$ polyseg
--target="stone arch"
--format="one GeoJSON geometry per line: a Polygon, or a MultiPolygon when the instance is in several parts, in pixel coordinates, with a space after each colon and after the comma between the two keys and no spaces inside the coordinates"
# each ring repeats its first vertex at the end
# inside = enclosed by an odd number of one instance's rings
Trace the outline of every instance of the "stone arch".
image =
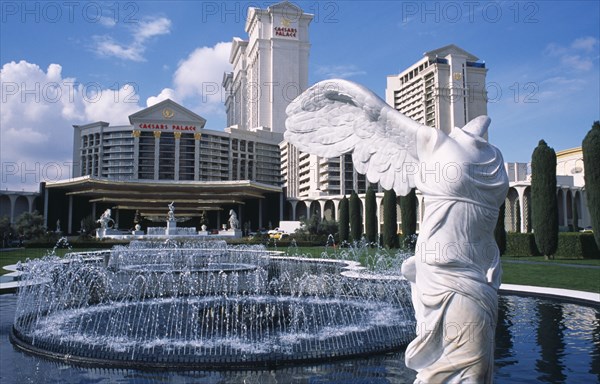
{"type": "Polygon", "coordinates": [[[0,195],[0,217],[6,216],[7,217],[12,221],[11,212],[11,201],[8,195],[0,195]]]}
{"type": "Polygon", "coordinates": [[[566,194],[566,214],[567,222],[568,226],[573,224],[572,219],[573,221],[573,198],[572,191],[567,189],[566,194]]]}
{"type": "Polygon", "coordinates": [[[511,187],[508,192],[505,201],[505,227],[508,232],[520,232],[520,224],[521,218],[520,216],[519,197],[518,193],[516,189],[511,187]]]}
{"type": "Polygon", "coordinates": [[[531,187],[527,186],[524,191],[523,198],[523,210],[524,214],[522,219],[523,221],[523,227],[525,232],[529,234],[532,230],[531,225],[532,221],[531,220],[531,187]]]}
{"type": "Polygon", "coordinates": [[[575,230],[576,230],[582,226],[580,226],[583,210],[582,212],[581,196],[581,192],[577,190],[574,194],[573,203],[573,215],[574,219],[577,218],[577,222],[573,223],[575,230]]]}
{"type": "Polygon", "coordinates": [[[327,200],[324,205],[324,207],[323,218],[329,221],[336,220],[337,215],[336,214],[335,205],[333,201],[331,200],[327,200]]]}
{"type": "Polygon", "coordinates": [[[298,203],[296,207],[296,220],[306,220],[308,217],[308,210],[305,202],[303,201],[298,201],[298,203]]]}
{"type": "Polygon", "coordinates": [[[15,201],[13,217],[15,221],[22,213],[29,212],[29,202],[26,196],[21,195],[17,197],[15,201]]]}
{"type": "Polygon", "coordinates": [[[566,216],[565,207],[563,206],[564,198],[565,198],[564,193],[562,189],[559,189],[557,193],[558,211],[558,219],[559,227],[563,227],[566,223],[566,216]]]}
{"type": "Polygon", "coordinates": [[[284,217],[288,220],[293,220],[295,219],[294,214],[293,206],[291,202],[290,201],[286,201],[285,204],[284,213],[284,217]]]}
{"type": "Polygon", "coordinates": [[[310,203],[310,217],[316,215],[320,218],[322,214],[321,210],[321,206],[318,200],[315,200],[310,203]]]}

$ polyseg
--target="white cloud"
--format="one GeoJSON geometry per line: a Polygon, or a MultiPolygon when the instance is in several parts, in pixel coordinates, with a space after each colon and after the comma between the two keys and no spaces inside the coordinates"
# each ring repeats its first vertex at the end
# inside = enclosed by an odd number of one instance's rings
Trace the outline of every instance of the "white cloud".
{"type": "Polygon", "coordinates": [[[128,124],[127,117],[140,109],[135,89],[127,85],[117,91],[109,90],[101,90],[78,83],[75,78],[63,77],[61,65],[52,64],[45,70],[35,64],[24,61],[5,63],[0,70],[2,82],[0,125],[0,180],[2,188],[36,190],[38,182],[50,179],[67,178],[71,176],[69,165],[72,160],[72,150],[73,124],[83,124],[101,120],[108,120],[112,125],[128,124]],[[50,175],[44,171],[47,164],[60,165],[61,172],[50,175]]]}
{"type": "MultiPolygon", "coordinates": [[[[44,169],[46,164],[60,165],[62,173],[59,177],[52,176],[51,181],[71,177],[69,166],[72,160],[73,124],[85,124],[102,120],[114,125],[129,124],[127,116],[140,110],[138,91],[133,86],[126,85],[117,90],[97,89],[97,83],[84,84],[71,77],[64,77],[60,64],[50,64],[46,70],[33,63],[21,61],[4,64],[0,71],[2,82],[2,99],[0,119],[0,138],[1,172],[0,179],[2,188],[36,190],[39,181],[48,181],[44,169]]],[[[146,105],[150,106],[167,98],[174,100],[201,114],[213,114],[211,121],[219,120],[224,114],[222,102],[224,95],[221,85],[224,72],[232,71],[228,61],[231,44],[221,42],[212,47],[202,47],[195,50],[185,59],[180,62],[173,76],[173,86],[162,90],[158,95],[147,98],[146,105]]],[[[149,28],[152,32],[139,35],[142,40],[165,30],[165,23],[158,23],[149,28]]],[[[135,55],[135,51],[120,50],[121,55],[135,55]]]]}
{"type": "Polygon", "coordinates": [[[590,36],[586,36],[588,37],[579,38],[574,41],[571,45],[572,48],[585,51],[586,52],[593,52],[594,48],[599,44],[599,40],[597,38],[590,36]]]}
{"type": "Polygon", "coordinates": [[[196,49],[185,59],[179,62],[173,77],[173,88],[165,88],[156,96],[149,97],[146,102],[148,107],[168,98],[180,103],[184,103],[188,108],[193,109],[198,113],[205,114],[211,113],[222,114],[225,93],[222,87],[223,74],[232,70],[229,58],[231,47],[231,42],[221,42],[212,47],[201,47],[196,49]]]}
{"type": "Polygon", "coordinates": [[[354,65],[323,65],[325,66],[320,66],[316,69],[316,73],[323,76],[327,78],[341,78],[345,79],[366,74],[365,70],[361,70],[354,65]]]}
{"type": "Polygon", "coordinates": [[[545,50],[546,55],[556,58],[564,69],[585,72],[592,70],[594,67],[594,63],[598,58],[597,47],[599,43],[599,39],[589,36],[578,38],[567,46],[559,44],[553,43],[548,44],[545,50]]]}
{"type": "Polygon", "coordinates": [[[231,42],[221,42],[212,47],[201,47],[196,49],[184,60],[180,62],[174,76],[173,82],[178,95],[182,98],[193,96],[202,98],[202,103],[209,103],[222,102],[222,96],[221,85],[224,72],[231,71],[231,66],[229,63],[229,59],[231,48],[231,42]]]}
{"type": "Polygon", "coordinates": [[[150,107],[158,103],[167,99],[170,99],[174,101],[179,103],[178,98],[175,91],[173,89],[169,88],[164,88],[160,93],[159,95],[147,98],[146,103],[146,107],[150,107]]]}
{"type": "Polygon", "coordinates": [[[140,62],[145,61],[144,54],[148,41],[153,37],[170,33],[171,20],[163,17],[158,18],[149,18],[136,23],[132,33],[132,42],[126,44],[115,41],[115,39],[107,35],[93,36],[95,52],[101,56],[114,57],[121,59],[140,62]]]}

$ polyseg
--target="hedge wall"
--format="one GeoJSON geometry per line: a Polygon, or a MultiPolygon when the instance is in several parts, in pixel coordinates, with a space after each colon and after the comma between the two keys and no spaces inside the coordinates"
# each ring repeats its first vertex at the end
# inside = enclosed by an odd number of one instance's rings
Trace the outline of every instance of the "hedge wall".
{"type": "MultiPolygon", "coordinates": [[[[592,233],[564,232],[559,233],[558,248],[554,256],[558,258],[583,259],[600,258],[600,252],[597,247],[592,233]]],[[[533,233],[507,233],[507,247],[506,254],[512,256],[537,256],[541,255],[536,245],[533,233]]]]}

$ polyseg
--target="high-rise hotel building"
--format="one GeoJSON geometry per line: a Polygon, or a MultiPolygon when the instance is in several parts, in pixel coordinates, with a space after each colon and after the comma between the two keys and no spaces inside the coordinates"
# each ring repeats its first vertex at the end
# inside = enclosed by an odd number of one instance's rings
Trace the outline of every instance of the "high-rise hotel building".
{"type": "MultiPolygon", "coordinates": [[[[236,209],[241,223],[248,222],[252,229],[274,225],[281,219],[296,220],[318,214],[327,219],[336,219],[340,200],[354,191],[362,196],[370,185],[365,176],[355,172],[350,154],[328,159],[301,152],[283,140],[286,116],[285,109],[291,101],[308,87],[309,26],[313,17],[286,0],[265,9],[250,8],[245,26],[248,39],[234,38],[229,59],[234,70],[222,76],[228,127],[223,130],[207,130],[205,119],[171,100],[167,100],[128,116],[130,125],[114,126],[102,121],[74,127],[73,160],[73,179],[47,184],[45,195],[46,221],[67,223],[69,234],[78,229],[79,220],[90,214],[96,218],[105,208],[113,209],[122,227],[130,226],[136,211],[147,218],[164,216],[168,202],[174,201],[179,215],[195,225],[201,212],[208,211],[211,227],[218,227],[226,220],[228,209],[236,209]]],[[[422,59],[400,74],[388,77],[387,102],[406,115],[420,122],[446,130],[453,126],[461,127],[472,118],[487,112],[485,97],[485,65],[471,54],[453,45],[425,53],[422,59]]],[[[377,193],[378,215],[382,219],[381,205],[382,193],[377,193]]]]}
{"type": "Polygon", "coordinates": [[[462,127],[473,118],[487,114],[486,71],[485,63],[479,61],[478,57],[452,44],[425,53],[423,58],[397,75],[387,76],[386,102],[408,117],[425,125],[438,128],[448,133],[452,127],[462,127]]]}

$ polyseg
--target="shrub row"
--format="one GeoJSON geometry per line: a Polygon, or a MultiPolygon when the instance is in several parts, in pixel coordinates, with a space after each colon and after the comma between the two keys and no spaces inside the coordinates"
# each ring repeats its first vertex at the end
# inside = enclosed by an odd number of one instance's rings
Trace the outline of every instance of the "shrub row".
{"type": "MultiPolygon", "coordinates": [[[[116,245],[125,245],[129,244],[129,241],[110,240],[101,240],[88,239],[84,240],[69,240],[69,246],[74,249],[81,249],[86,248],[109,249],[116,245]]],[[[31,240],[25,242],[24,245],[25,248],[39,248],[52,249],[58,244],[55,242],[51,242],[43,240],[31,240]]]]}
{"type": "MultiPolygon", "coordinates": [[[[585,259],[596,258],[600,258],[600,252],[596,244],[592,233],[562,232],[559,233],[558,246],[557,250],[554,256],[558,258],[585,259]]],[[[507,233],[507,246],[506,255],[515,256],[539,256],[541,254],[536,245],[533,233],[507,233]]]]}

